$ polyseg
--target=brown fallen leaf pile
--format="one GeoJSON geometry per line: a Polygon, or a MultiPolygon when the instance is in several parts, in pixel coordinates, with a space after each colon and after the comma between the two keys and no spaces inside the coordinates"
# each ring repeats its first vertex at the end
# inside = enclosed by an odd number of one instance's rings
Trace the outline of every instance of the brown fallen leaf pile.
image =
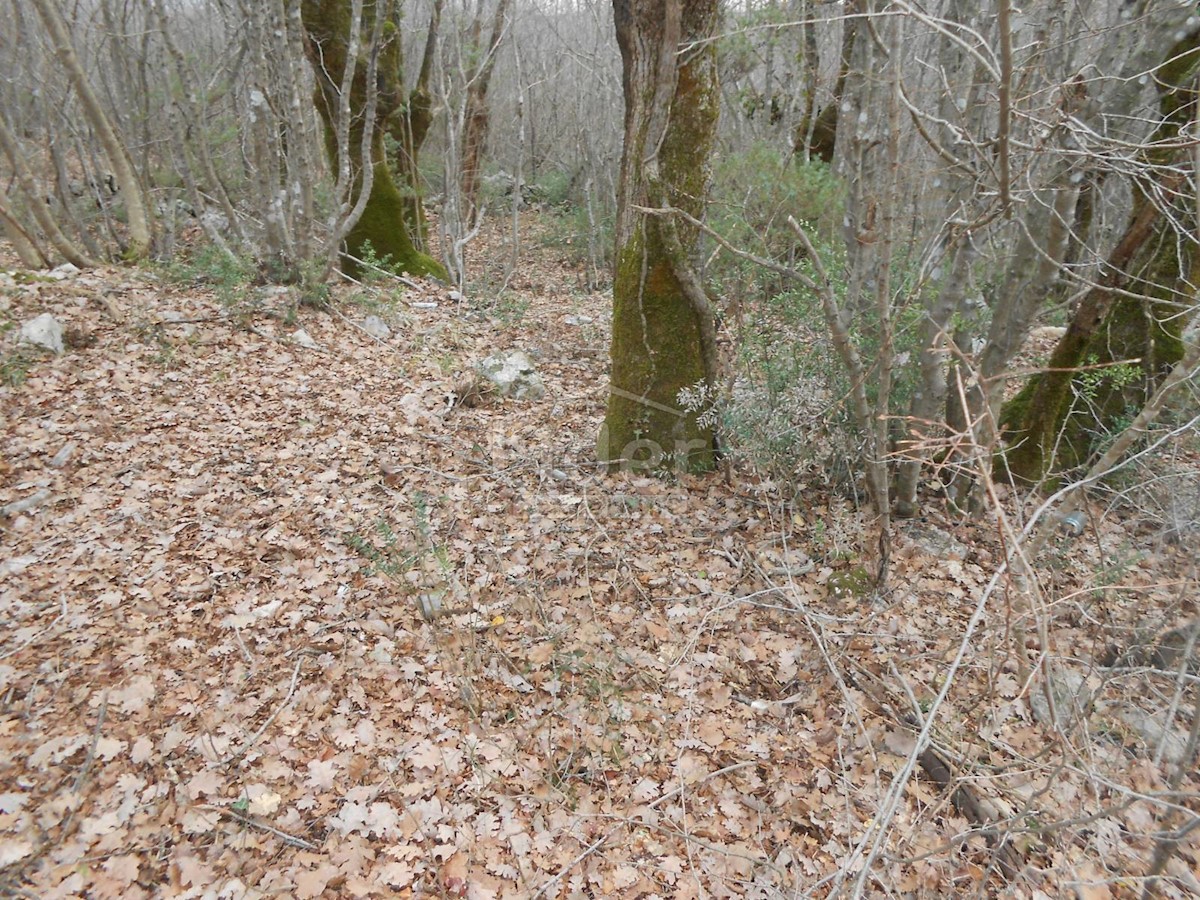
{"type": "MultiPolygon", "coordinates": [[[[362,296],[342,295],[337,315],[305,309],[288,325],[285,305],[250,291],[239,307],[116,268],[6,290],[4,316],[16,323],[48,310],[81,336],[63,356],[36,358],[23,384],[0,387],[1,506],[11,507],[0,543],[0,895],[47,898],[460,897],[774,897],[847,895],[868,856],[867,896],[1062,895],[1121,896],[1146,869],[1164,810],[1144,798],[1163,791],[1172,767],[1128,730],[1079,741],[1036,723],[1006,650],[1003,602],[990,614],[935,730],[935,745],[1012,834],[1020,866],[1013,880],[1000,871],[984,825],[971,821],[942,786],[916,773],[878,847],[872,826],[913,745],[904,717],[927,707],[1001,550],[985,525],[940,524],[968,548],[965,557],[930,555],[900,530],[889,595],[877,600],[828,586],[852,565],[856,512],[814,486],[798,494],[742,474],[668,480],[596,472],[592,447],[605,402],[606,298],[577,292],[572,269],[551,259],[499,301],[454,302],[433,286],[382,308],[394,332],[380,342],[359,329],[362,296]],[[548,387],[541,401],[456,403],[452,391],[472,362],[498,348],[530,351],[548,387]],[[316,350],[289,339],[302,326],[316,350]]],[[[1085,656],[1098,631],[1071,586],[1136,536],[1114,515],[1093,540],[1061,550],[1055,652],[1085,656]]],[[[1136,588],[1114,611],[1174,596],[1161,573],[1187,569],[1169,546],[1130,564],[1107,589],[1136,588]]],[[[1168,876],[1200,861],[1195,830],[1181,844],[1168,876]]],[[[1194,809],[1194,772],[1179,790],[1194,809]]]]}

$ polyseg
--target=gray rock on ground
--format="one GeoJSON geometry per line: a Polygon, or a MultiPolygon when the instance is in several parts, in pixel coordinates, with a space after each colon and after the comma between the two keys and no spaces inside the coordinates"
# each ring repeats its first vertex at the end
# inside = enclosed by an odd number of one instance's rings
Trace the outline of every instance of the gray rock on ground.
{"type": "Polygon", "coordinates": [[[495,386],[496,392],[501,396],[519,400],[537,400],[545,395],[545,386],[530,356],[522,351],[513,351],[506,353],[500,352],[492,354],[475,365],[475,372],[495,386]]]}
{"type": "Polygon", "coordinates": [[[19,342],[33,344],[52,351],[56,354],[62,354],[64,350],[63,339],[63,329],[60,323],[49,313],[45,313],[25,322],[21,327],[19,334],[19,342]]]}
{"type": "Polygon", "coordinates": [[[376,339],[382,341],[387,340],[391,335],[391,329],[383,319],[376,315],[368,315],[363,321],[361,327],[367,334],[376,339]]]}
{"type": "Polygon", "coordinates": [[[296,344],[307,349],[314,350],[319,349],[319,345],[315,341],[304,329],[297,329],[290,337],[291,341],[296,344]]]}

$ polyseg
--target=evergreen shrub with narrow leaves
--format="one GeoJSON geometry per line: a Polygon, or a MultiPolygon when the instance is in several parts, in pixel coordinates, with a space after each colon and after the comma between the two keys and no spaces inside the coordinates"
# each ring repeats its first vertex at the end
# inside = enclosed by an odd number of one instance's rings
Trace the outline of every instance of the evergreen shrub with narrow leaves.
{"type": "MultiPolygon", "coordinates": [[[[815,466],[827,468],[831,460],[846,459],[854,438],[840,398],[846,394],[840,364],[828,341],[819,300],[795,282],[718,249],[708,240],[704,241],[709,257],[704,276],[716,289],[724,307],[726,328],[732,332],[734,346],[729,364],[734,373],[729,391],[708,398],[708,416],[720,423],[729,450],[773,477],[790,479],[815,466]]],[[[815,241],[828,272],[840,274],[844,268],[836,233],[843,205],[841,186],[824,163],[804,164],[765,144],[755,144],[743,152],[717,158],[707,223],[736,247],[811,274],[811,269],[787,220],[790,216],[801,222],[815,241]]],[[[698,397],[684,398],[695,407],[698,397]]]]}

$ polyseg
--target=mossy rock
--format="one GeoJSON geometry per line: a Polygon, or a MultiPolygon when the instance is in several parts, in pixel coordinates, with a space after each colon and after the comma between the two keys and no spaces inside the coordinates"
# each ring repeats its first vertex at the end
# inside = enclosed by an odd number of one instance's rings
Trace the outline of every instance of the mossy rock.
{"type": "Polygon", "coordinates": [[[831,595],[835,597],[844,597],[863,598],[869,596],[875,588],[875,580],[863,565],[859,565],[833,573],[827,581],[827,586],[831,595]]]}

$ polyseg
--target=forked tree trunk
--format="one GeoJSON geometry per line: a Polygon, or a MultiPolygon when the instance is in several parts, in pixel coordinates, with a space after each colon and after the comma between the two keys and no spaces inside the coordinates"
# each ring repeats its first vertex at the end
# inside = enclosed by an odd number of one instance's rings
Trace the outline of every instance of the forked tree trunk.
{"type": "MultiPolygon", "coordinates": [[[[342,258],[342,271],[355,276],[362,269],[356,261],[369,249],[376,259],[385,260],[390,268],[414,275],[434,275],[445,280],[447,273],[441,263],[417,248],[413,238],[414,223],[408,221],[406,194],[415,194],[416,184],[405,184],[405,193],[395,184],[385,150],[384,135],[403,101],[402,64],[399,33],[391,20],[382,29],[374,28],[376,16],[386,15],[382,2],[367,0],[363,5],[364,33],[381,30],[384,43],[374,64],[375,82],[368,85],[368,71],[372,66],[348,54],[351,30],[351,6],[339,0],[302,0],[302,16],[307,36],[306,49],[317,83],[314,101],[325,128],[327,149],[335,172],[341,168],[339,126],[349,132],[345,147],[351,182],[351,205],[356,207],[365,186],[368,194],[359,217],[344,236],[348,254],[342,258]],[[349,124],[341,121],[345,108],[341,91],[349,65],[352,75],[348,100],[349,124]],[[364,159],[369,160],[371,178],[364,178],[364,159]]],[[[415,172],[415,147],[410,171],[415,172]]]]}
{"type": "MultiPolygon", "coordinates": [[[[851,68],[851,61],[860,23],[862,0],[850,0],[844,7],[843,28],[838,73],[830,99],[813,118],[815,90],[808,90],[805,100],[805,112],[792,133],[793,153],[808,159],[819,159],[827,163],[832,163],[835,151],[839,112],[851,68]]],[[[818,46],[813,39],[805,48],[811,58],[805,63],[814,74],[810,80],[815,81],[815,72],[819,69],[818,46]]],[[[809,34],[814,34],[811,23],[808,27],[809,34]]]]}
{"type": "Polygon", "coordinates": [[[14,177],[24,196],[26,207],[53,247],[69,262],[80,268],[90,268],[98,264],[63,233],[51,213],[26,165],[17,138],[0,115],[0,148],[8,159],[14,177]]]}
{"type": "Polygon", "coordinates": [[[31,236],[25,229],[12,211],[7,194],[0,185],[0,222],[5,236],[9,241],[21,262],[27,268],[33,269],[48,268],[49,260],[31,236]]]}
{"type": "Polygon", "coordinates": [[[626,463],[655,469],[671,465],[696,470],[713,466],[716,448],[713,428],[701,422],[696,411],[680,408],[680,391],[716,383],[713,315],[691,263],[698,232],[671,216],[648,217],[638,207],[676,207],[699,219],[703,214],[707,190],[709,158],[716,134],[719,100],[714,36],[718,19],[717,0],[613,0],[614,18],[622,58],[625,107],[624,147],[618,189],[610,393],[606,417],[598,442],[598,457],[615,467],[626,463]]]}

